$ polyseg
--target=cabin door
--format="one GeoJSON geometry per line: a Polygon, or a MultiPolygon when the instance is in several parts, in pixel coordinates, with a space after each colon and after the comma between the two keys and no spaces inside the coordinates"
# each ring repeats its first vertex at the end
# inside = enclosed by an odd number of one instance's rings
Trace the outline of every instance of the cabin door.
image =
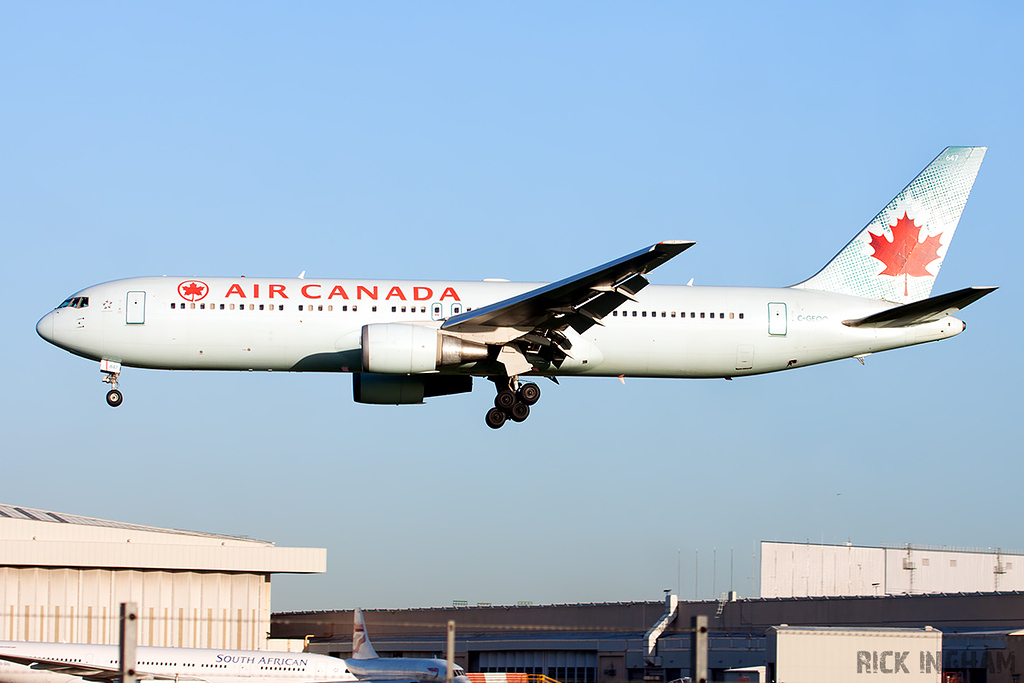
{"type": "Polygon", "coordinates": [[[145,320],[145,303],[146,293],[143,291],[132,291],[127,293],[126,312],[126,324],[144,324],[145,320]]]}
{"type": "Polygon", "coordinates": [[[768,304],[769,310],[769,319],[768,334],[774,336],[785,336],[787,333],[787,308],[785,303],[774,302],[768,304]]]}

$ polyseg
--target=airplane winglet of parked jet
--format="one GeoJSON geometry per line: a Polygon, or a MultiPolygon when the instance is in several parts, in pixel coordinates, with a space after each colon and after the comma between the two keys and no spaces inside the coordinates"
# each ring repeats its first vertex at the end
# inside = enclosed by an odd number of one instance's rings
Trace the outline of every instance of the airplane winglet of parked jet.
{"type": "Polygon", "coordinates": [[[691,241],[664,241],[553,283],[237,278],[144,277],[113,281],[82,289],[38,321],[37,332],[46,340],[77,355],[99,362],[111,407],[122,403],[118,380],[123,367],[171,369],[353,373],[353,400],[368,404],[419,404],[427,398],[471,391],[474,377],[490,379],[497,391],[485,418],[491,428],[525,420],[541,394],[537,383],[520,381],[532,377],[597,376],[608,377],[734,378],[791,369],[954,337],[966,326],[952,315],[996,288],[975,287],[932,297],[931,292],[986,152],[986,147],[947,147],[814,276],[787,288],[653,285],[647,278],[653,270],[695,244],[691,241]]]}

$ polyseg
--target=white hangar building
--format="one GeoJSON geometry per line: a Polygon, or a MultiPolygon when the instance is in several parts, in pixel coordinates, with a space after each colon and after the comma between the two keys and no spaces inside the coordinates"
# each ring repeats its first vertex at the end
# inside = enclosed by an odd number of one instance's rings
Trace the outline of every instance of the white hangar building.
{"type": "Polygon", "coordinates": [[[326,548],[280,548],[270,542],[217,534],[157,528],[0,504],[0,640],[82,643],[117,643],[120,602],[136,602],[139,609],[139,645],[241,649],[265,649],[270,627],[272,573],[322,573],[326,571],[326,548]]]}
{"type": "Polygon", "coordinates": [[[761,541],[760,598],[778,598],[907,595],[939,593],[951,594],[962,593],[1024,591],[1024,553],[998,549],[967,549],[907,544],[889,547],[773,542],[761,541]]]}

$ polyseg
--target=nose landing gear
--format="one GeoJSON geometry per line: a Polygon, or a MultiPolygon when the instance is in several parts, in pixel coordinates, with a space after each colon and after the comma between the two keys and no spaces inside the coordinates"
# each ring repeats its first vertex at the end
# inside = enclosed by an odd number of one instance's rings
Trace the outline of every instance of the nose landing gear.
{"type": "Polygon", "coordinates": [[[503,426],[508,419],[518,422],[523,422],[529,417],[530,409],[540,398],[540,387],[534,383],[519,384],[517,376],[509,378],[492,378],[496,385],[497,393],[494,402],[494,407],[488,410],[485,416],[485,423],[494,430],[503,426]]]}
{"type": "Polygon", "coordinates": [[[118,379],[121,369],[120,363],[109,361],[101,361],[100,366],[100,370],[104,375],[102,381],[111,385],[111,389],[106,393],[106,401],[110,407],[119,407],[123,400],[123,395],[118,386],[118,379]]]}

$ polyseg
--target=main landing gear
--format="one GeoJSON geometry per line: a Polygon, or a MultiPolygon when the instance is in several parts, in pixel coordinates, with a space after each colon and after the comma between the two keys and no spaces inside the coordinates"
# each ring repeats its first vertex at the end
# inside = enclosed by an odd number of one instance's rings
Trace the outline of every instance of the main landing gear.
{"type": "Polygon", "coordinates": [[[118,379],[121,368],[120,363],[109,361],[101,361],[100,370],[104,375],[102,381],[111,385],[111,389],[106,393],[106,400],[109,406],[114,407],[120,406],[123,400],[123,395],[118,386],[118,379]]]}
{"type": "Polygon", "coordinates": [[[530,414],[530,406],[534,405],[540,398],[540,387],[534,383],[528,383],[520,385],[516,377],[511,378],[494,378],[497,392],[494,402],[494,407],[487,411],[485,418],[487,425],[493,429],[497,429],[503,426],[508,419],[518,422],[524,422],[530,414]]]}

